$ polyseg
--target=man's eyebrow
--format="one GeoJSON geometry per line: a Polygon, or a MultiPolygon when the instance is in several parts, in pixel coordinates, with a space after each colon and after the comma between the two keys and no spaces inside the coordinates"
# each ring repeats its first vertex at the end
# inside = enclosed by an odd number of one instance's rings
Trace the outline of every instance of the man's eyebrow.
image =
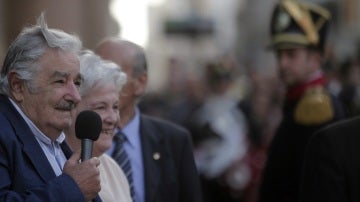
{"type": "MultiPolygon", "coordinates": [[[[50,77],[50,79],[57,78],[68,78],[71,74],[67,72],[57,71],[55,71],[50,77]]],[[[78,80],[80,80],[82,83],[84,80],[83,76],[79,73],[77,74],[75,79],[78,80]]]]}
{"type": "Polygon", "coordinates": [[[49,77],[52,78],[63,77],[67,78],[70,74],[70,73],[58,71],[56,71],[49,77]]]}

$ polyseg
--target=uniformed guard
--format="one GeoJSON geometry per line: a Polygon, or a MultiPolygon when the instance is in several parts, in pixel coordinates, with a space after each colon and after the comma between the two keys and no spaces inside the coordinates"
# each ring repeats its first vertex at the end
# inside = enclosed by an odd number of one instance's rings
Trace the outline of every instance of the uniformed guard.
{"type": "Polygon", "coordinates": [[[331,16],[328,10],[318,5],[291,0],[281,0],[276,5],[272,15],[271,24],[271,38],[270,49],[274,51],[276,55],[280,77],[286,87],[286,94],[283,107],[283,116],[280,124],[269,147],[266,164],[263,172],[259,195],[260,202],[276,201],[277,202],[287,202],[298,201],[299,185],[305,147],[313,133],[320,128],[345,117],[339,101],[333,96],[329,92],[326,88],[326,83],[322,68],[327,30],[331,16]]]}

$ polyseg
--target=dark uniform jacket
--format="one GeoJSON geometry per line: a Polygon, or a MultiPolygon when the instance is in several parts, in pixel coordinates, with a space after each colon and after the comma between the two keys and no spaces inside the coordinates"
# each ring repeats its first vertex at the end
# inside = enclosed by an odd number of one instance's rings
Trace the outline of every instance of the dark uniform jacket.
{"type": "Polygon", "coordinates": [[[283,114],[282,121],[279,126],[269,147],[267,159],[263,172],[262,181],[260,189],[260,202],[287,202],[298,201],[300,179],[303,163],[303,157],[306,146],[310,138],[317,130],[326,125],[344,118],[344,113],[339,101],[325,90],[324,85],[324,79],[321,77],[307,84],[291,89],[288,93],[283,108],[283,114]]]}

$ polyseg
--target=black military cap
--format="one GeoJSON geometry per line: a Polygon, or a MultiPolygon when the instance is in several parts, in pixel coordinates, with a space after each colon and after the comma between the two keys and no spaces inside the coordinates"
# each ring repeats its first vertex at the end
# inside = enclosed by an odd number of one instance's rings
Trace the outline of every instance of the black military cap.
{"type": "Polygon", "coordinates": [[[270,48],[277,49],[281,49],[301,47],[308,47],[324,51],[325,40],[327,32],[327,29],[331,15],[329,11],[321,6],[309,3],[292,0],[281,0],[276,6],[273,13],[271,21],[271,41],[270,48]]]}

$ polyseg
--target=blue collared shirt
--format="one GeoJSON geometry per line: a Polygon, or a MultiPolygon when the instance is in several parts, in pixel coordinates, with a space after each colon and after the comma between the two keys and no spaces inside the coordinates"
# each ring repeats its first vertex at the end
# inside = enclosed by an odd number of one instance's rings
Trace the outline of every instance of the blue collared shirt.
{"type": "Polygon", "coordinates": [[[34,135],[39,144],[47,158],[57,177],[58,176],[62,174],[63,167],[67,159],[60,146],[60,145],[65,139],[65,134],[62,132],[59,136],[54,142],[38,129],[36,125],[27,117],[13,100],[9,98],[9,100],[25,121],[34,135]]]}
{"type": "MultiPolygon", "coordinates": [[[[140,135],[140,113],[139,109],[135,109],[135,115],[131,121],[124,127],[122,131],[125,135],[128,141],[125,141],[124,146],[125,150],[129,157],[132,169],[133,175],[133,182],[135,190],[135,197],[134,202],[145,202],[144,177],[144,170],[142,158],[142,151],[140,135]]],[[[114,143],[111,148],[107,152],[110,156],[113,152],[114,148],[114,143]]]]}

